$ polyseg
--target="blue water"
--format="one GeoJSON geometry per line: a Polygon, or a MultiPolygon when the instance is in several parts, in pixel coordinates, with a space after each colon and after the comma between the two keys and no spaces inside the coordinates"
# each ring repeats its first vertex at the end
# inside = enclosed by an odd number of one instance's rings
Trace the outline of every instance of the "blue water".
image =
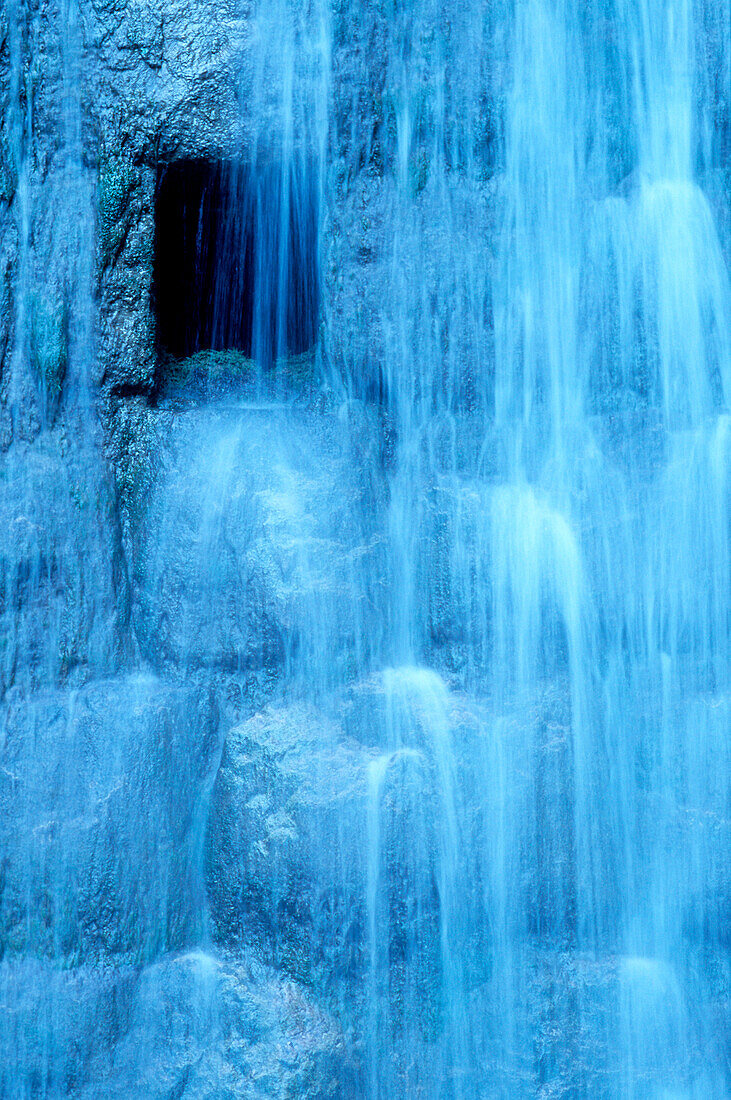
{"type": "MultiPolygon", "coordinates": [[[[99,426],[98,305],[93,292],[95,191],[82,148],[84,58],[74,4],[60,13],[62,176],[55,212],[34,197],[29,124],[20,111],[20,42],[11,36],[9,134],[18,166],[16,291],[7,401],[17,433],[2,461],[3,512],[12,535],[3,565],[4,831],[7,877],[1,970],[1,1097],[354,1097],[439,1100],[535,1097],[714,1100],[731,1094],[731,619],[731,205],[731,11],[727,0],[466,0],[462,3],[262,0],[246,10],[249,32],[234,74],[245,134],[228,153],[274,188],[276,226],[257,221],[261,274],[250,345],[270,341],[245,380],[162,395],[141,417],[120,406],[116,430],[148,457],[139,497],[114,498],[99,426]],[[33,441],[21,427],[34,335],[34,227],[44,224],[53,250],[70,256],[70,340],[60,415],[80,452],[69,459],[46,392],[33,441]],[[315,1004],[338,1034],[328,1088],[288,1074],[257,1036],[313,1019],[315,1004]],[[304,224],[317,257],[320,325],[305,367],[286,353],[292,322],[289,233],[304,224]],[[108,502],[91,517],[78,496],[108,502]],[[250,992],[230,996],[234,973],[250,992]],[[271,1024],[278,997],[292,1006],[271,1024]]],[[[247,199],[233,186],[231,218],[247,199]]]]}

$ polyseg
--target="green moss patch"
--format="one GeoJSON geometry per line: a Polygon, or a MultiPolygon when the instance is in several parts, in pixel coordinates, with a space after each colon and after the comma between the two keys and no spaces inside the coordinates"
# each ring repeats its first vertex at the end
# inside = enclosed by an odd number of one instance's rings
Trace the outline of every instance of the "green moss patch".
{"type": "Polygon", "coordinates": [[[51,298],[45,294],[38,292],[30,295],[29,308],[29,338],[31,363],[39,389],[45,403],[47,415],[52,417],[60,398],[68,362],[68,307],[66,301],[51,298]]]}

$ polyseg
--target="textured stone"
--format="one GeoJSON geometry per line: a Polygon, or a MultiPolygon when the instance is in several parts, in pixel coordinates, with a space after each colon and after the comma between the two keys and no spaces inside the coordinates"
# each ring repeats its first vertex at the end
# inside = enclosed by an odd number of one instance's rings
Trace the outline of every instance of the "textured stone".
{"type": "Polygon", "coordinates": [[[128,966],[61,969],[48,962],[25,959],[0,962],[0,985],[5,1025],[0,1031],[0,1093],[9,1100],[19,1100],[26,1085],[49,1096],[73,1096],[83,1100],[184,1100],[334,1100],[363,1094],[359,1062],[348,1050],[345,1034],[303,987],[259,965],[196,951],[167,957],[139,971],[128,966]]]}
{"type": "Polygon", "coordinates": [[[212,797],[207,839],[207,878],[215,936],[223,943],[256,942],[263,958],[273,962],[295,977],[315,984],[320,990],[354,982],[362,969],[364,948],[365,854],[364,837],[367,833],[368,755],[357,742],[343,738],[340,726],[312,707],[298,706],[268,710],[228,733],[212,797]]]}
{"type": "Polygon", "coordinates": [[[377,548],[356,519],[363,511],[353,505],[375,489],[359,479],[359,466],[339,418],[254,400],[248,404],[193,406],[183,411],[171,406],[149,421],[148,446],[156,469],[133,539],[136,628],[144,655],[155,665],[209,666],[243,670],[256,666],[284,670],[296,654],[302,676],[322,674],[307,658],[317,659],[326,629],[332,633],[329,645],[333,655],[361,634],[367,609],[364,593],[354,590],[355,566],[373,558],[375,582],[377,548]]]}
{"type": "Polygon", "coordinates": [[[116,669],[129,655],[129,605],[114,494],[94,448],[78,438],[78,419],[40,436],[33,445],[18,443],[0,460],[0,521],[6,534],[0,556],[0,615],[2,622],[0,681],[5,689],[16,683],[49,685],[70,678],[75,682],[116,669]]]}
{"type": "Polygon", "coordinates": [[[150,677],[135,676],[124,679],[99,680],[80,690],[25,696],[19,689],[7,695],[3,714],[0,782],[2,873],[0,892],[0,941],[6,954],[29,952],[74,962],[88,958],[145,960],[187,942],[200,931],[203,899],[196,875],[202,838],[202,815],[208,775],[217,758],[215,715],[205,692],[166,685],[150,677]]]}

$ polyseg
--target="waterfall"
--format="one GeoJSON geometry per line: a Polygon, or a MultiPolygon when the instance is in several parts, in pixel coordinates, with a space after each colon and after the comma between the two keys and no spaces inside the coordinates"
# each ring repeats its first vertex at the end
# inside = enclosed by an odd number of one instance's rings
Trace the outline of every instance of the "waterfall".
{"type": "Polygon", "coordinates": [[[192,7],[179,0],[7,0],[0,21],[0,655],[0,1100],[250,1098],[717,1100],[731,1093],[731,206],[731,8],[728,0],[309,0],[217,0],[192,7]]]}

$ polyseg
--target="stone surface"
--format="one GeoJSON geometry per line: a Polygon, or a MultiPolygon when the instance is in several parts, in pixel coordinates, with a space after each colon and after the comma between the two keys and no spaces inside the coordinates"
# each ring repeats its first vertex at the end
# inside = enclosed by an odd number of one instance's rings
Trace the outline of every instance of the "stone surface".
{"type": "Polygon", "coordinates": [[[139,971],[128,966],[61,969],[51,963],[20,959],[0,963],[0,988],[6,1023],[0,1034],[0,1092],[10,1100],[20,1100],[28,1086],[47,1095],[93,1100],[102,1095],[113,1100],[296,1100],[329,1100],[358,1095],[362,1085],[358,1061],[348,1052],[345,1034],[301,986],[263,967],[238,959],[196,951],[172,956],[139,971]]]}
{"type": "Polygon", "coordinates": [[[207,779],[217,760],[216,715],[206,692],[167,685],[148,676],[136,675],[114,680],[97,680],[81,690],[54,691],[26,696],[19,688],[8,693],[3,706],[0,784],[2,867],[0,891],[0,940],[4,954],[32,953],[76,964],[86,959],[145,961],[192,941],[200,932],[204,902],[197,873],[207,779]]]}
{"type": "MultiPolygon", "coordinates": [[[[694,183],[642,182],[639,116],[621,52],[640,26],[576,7],[266,0],[5,0],[0,22],[0,1096],[312,1100],[376,1095],[720,1097],[728,1092],[729,975],[728,512],[727,322],[729,241],[726,101],[704,61],[693,75],[694,183]],[[170,363],[158,348],[153,287],[155,187],[174,160],[238,158],[289,181],[293,160],[318,193],[321,321],[315,354],[259,377],[250,362],[170,363]],[[576,53],[578,98],[562,52],[576,53]]],[[[638,78],[684,115],[686,58],[655,57],[655,27],[638,78]]],[[[724,71],[728,40],[707,11],[695,26],[695,56],[724,71]]],[[[648,149],[670,141],[661,106],[648,149]]]]}
{"type": "Polygon", "coordinates": [[[127,1033],[114,1052],[110,1072],[101,1073],[82,1096],[90,1100],[101,1085],[110,1098],[170,1100],[175,1097],[205,1100],[327,1100],[359,1094],[359,1065],[347,1048],[345,1035],[331,1017],[319,1007],[305,988],[264,967],[249,966],[245,960],[197,952],[168,959],[141,973],[127,1033]]]}
{"type": "Polygon", "coordinates": [[[358,525],[359,505],[373,491],[361,476],[361,467],[344,430],[350,421],[265,401],[242,402],[239,396],[229,408],[225,404],[166,409],[150,420],[149,453],[154,463],[154,474],[132,538],[135,622],[142,652],[155,666],[208,667],[242,671],[250,668],[291,669],[296,657],[301,676],[321,675],[312,662],[324,643],[335,653],[361,642],[368,610],[363,591],[355,591],[355,574],[372,558],[376,584],[377,552],[370,529],[358,525]]]}
{"type": "Polygon", "coordinates": [[[0,523],[5,531],[0,558],[0,619],[2,623],[0,682],[5,690],[15,684],[51,686],[59,681],[82,682],[91,676],[113,672],[130,657],[129,595],[114,493],[103,465],[100,469],[92,441],[85,441],[75,418],[42,435],[32,446],[21,442],[0,459],[0,523]]]}
{"type": "Polygon", "coordinates": [[[322,990],[355,983],[363,967],[365,944],[365,852],[362,839],[367,832],[368,766],[371,755],[355,741],[343,737],[340,726],[321,712],[303,705],[265,711],[228,733],[212,795],[207,838],[207,879],[215,937],[222,943],[256,942],[263,958],[322,990]]]}

